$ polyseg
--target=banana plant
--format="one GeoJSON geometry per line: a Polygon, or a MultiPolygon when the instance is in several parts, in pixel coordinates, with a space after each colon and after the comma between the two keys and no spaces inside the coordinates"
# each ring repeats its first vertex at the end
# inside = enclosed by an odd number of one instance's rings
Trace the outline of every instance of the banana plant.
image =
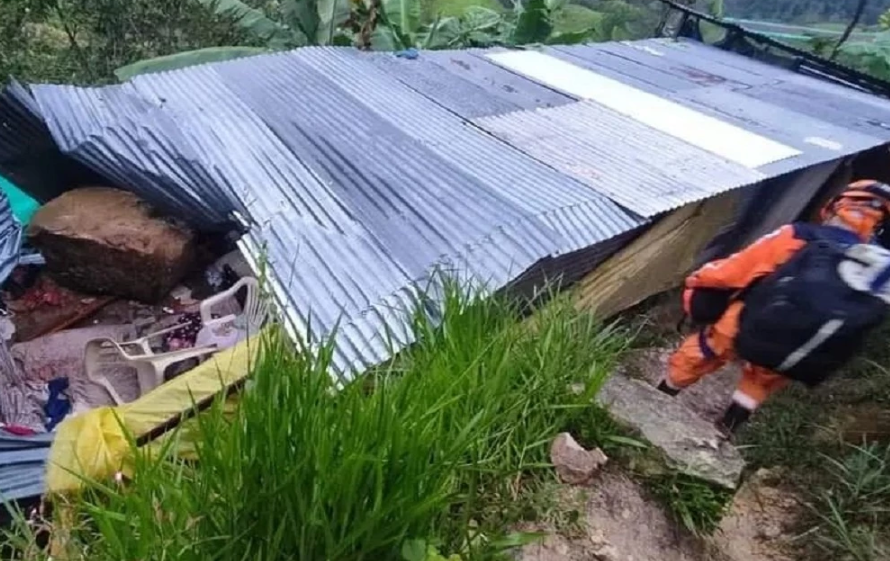
{"type": "MultiPolygon", "coordinates": [[[[309,45],[354,45],[367,49],[397,51],[413,48],[422,49],[436,49],[541,44],[568,44],[586,41],[597,35],[597,30],[593,28],[567,33],[555,33],[554,19],[570,0],[514,0],[513,10],[503,12],[476,6],[468,8],[460,17],[437,17],[431,22],[423,22],[421,0],[278,0],[276,19],[240,0],[194,0],[212,8],[216,14],[228,17],[267,51],[273,51],[309,45]]],[[[119,69],[115,73],[120,81],[142,73],[169,70],[197,64],[235,58],[264,51],[233,46],[198,50],[138,62],[119,69]]]]}

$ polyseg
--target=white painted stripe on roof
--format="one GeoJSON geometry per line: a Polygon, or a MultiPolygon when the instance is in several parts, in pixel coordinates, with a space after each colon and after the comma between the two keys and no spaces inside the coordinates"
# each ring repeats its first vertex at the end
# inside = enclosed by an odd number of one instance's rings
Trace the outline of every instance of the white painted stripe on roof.
{"type": "Polygon", "coordinates": [[[582,99],[593,101],[660,131],[729,160],[753,169],[771,163],[800,155],[798,150],[647,92],[641,90],[554,57],[535,51],[509,51],[484,55],[495,63],[545,85],[582,99]]]}

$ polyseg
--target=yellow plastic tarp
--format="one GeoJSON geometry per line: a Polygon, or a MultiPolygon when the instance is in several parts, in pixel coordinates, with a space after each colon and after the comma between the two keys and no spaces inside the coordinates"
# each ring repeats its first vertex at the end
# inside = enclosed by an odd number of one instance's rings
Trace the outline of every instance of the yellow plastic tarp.
{"type": "MultiPolygon", "coordinates": [[[[119,473],[129,476],[133,450],[126,435],[138,438],[192,409],[194,405],[214,396],[246,378],[252,369],[260,344],[260,334],[214,356],[197,367],[169,381],[133,402],[116,407],[102,407],[68,418],[59,425],[47,462],[46,487],[49,494],[71,492],[82,488],[85,480],[107,481],[119,473]]],[[[183,439],[181,446],[189,448],[188,439],[183,439]]]]}

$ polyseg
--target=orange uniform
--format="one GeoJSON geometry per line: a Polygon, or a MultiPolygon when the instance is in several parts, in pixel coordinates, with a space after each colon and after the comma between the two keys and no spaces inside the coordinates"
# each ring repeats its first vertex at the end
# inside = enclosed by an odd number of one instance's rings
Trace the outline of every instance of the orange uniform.
{"type": "MultiPolygon", "coordinates": [[[[707,264],[686,279],[684,295],[684,310],[691,315],[692,294],[695,289],[712,289],[725,290],[731,293],[749,288],[754,282],[771,274],[788,261],[807,244],[793,225],[785,225],[731,256],[707,264]]],[[[736,359],[735,343],[744,301],[733,299],[715,322],[687,338],[670,358],[667,374],[659,385],[659,389],[673,395],[736,359]]],[[[837,227],[863,242],[869,241],[890,213],[890,186],[871,180],[862,180],[851,184],[844,192],[830,201],[823,210],[822,217],[826,224],[837,227]]],[[[786,386],[791,380],[771,370],[745,362],[742,378],[737,387],[730,406],[720,425],[731,431],[742,422],[772,394],[786,386]]]]}
{"type": "MultiPolygon", "coordinates": [[[[709,263],[688,277],[685,284],[684,305],[688,313],[689,299],[693,288],[710,288],[742,290],[757,279],[770,274],[787,261],[806,243],[796,237],[793,226],[787,225],[765,236],[741,251],[726,258],[709,263]]],[[[744,304],[734,300],[716,323],[689,337],[670,358],[668,375],[664,381],[669,388],[678,390],[693,384],[703,377],[718,370],[735,359],[734,340],[738,331],[739,317],[744,304]]],[[[787,379],[766,369],[746,363],[743,368],[743,376],[732,400],[751,412],[769,396],[788,384],[787,379]]]]}

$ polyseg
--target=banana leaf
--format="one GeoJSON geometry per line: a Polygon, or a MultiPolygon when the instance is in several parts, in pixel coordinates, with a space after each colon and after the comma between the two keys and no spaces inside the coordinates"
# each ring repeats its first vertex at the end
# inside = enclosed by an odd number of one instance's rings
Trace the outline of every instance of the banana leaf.
{"type": "Polygon", "coordinates": [[[416,34],[420,31],[422,6],[420,0],[381,0],[381,4],[388,20],[392,24],[397,25],[403,34],[416,34]]]}
{"type": "Polygon", "coordinates": [[[265,42],[270,49],[277,50],[307,45],[308,41],[305,36],[270,18],[262,10],[254,8],[239,0],[196,0],[202,4],[212,8],[216,14],[232,17],[236,22],[238,26],[248,32],[252,36],[265,42]]]}
{"type": "Polygon", "coordinates": [[[173,70],[195,65],[223,61],[270,52],[264,48],[230,46],[232,47],[214,47],[190,51],[139,61],[116,69],[114,73],[118,80],[123,82],[135,76],[143,74],[173,70]]]}
{"type": "Polygon", "coordinates": [[[553,31],[553,27],[550,17],[550,11],[545,0],[529,0],[519,9],[519,13],[512,39],[512,43],[516,45],[523,45],[535,43],[544,43],[553,31]]]}
{"type": "Polygon", "coordinates": [[[285,21],[293,27],[294,23],[302,32],[307,37],[315,38],[319,29],[320,17],[318,6],[316,0],[282,0],[280,4],[282,14],[285,21]]]}
{"type": "Polygon", "coordinates": [[[350,0],[317,0],[316,5],[317,11],[319,18],[319,23],[315,37],[316,43],[320,45],[329,45],[334,44],[338,33],[338,29],[342,27],[349,18],[350,14],[350,0]]]}

